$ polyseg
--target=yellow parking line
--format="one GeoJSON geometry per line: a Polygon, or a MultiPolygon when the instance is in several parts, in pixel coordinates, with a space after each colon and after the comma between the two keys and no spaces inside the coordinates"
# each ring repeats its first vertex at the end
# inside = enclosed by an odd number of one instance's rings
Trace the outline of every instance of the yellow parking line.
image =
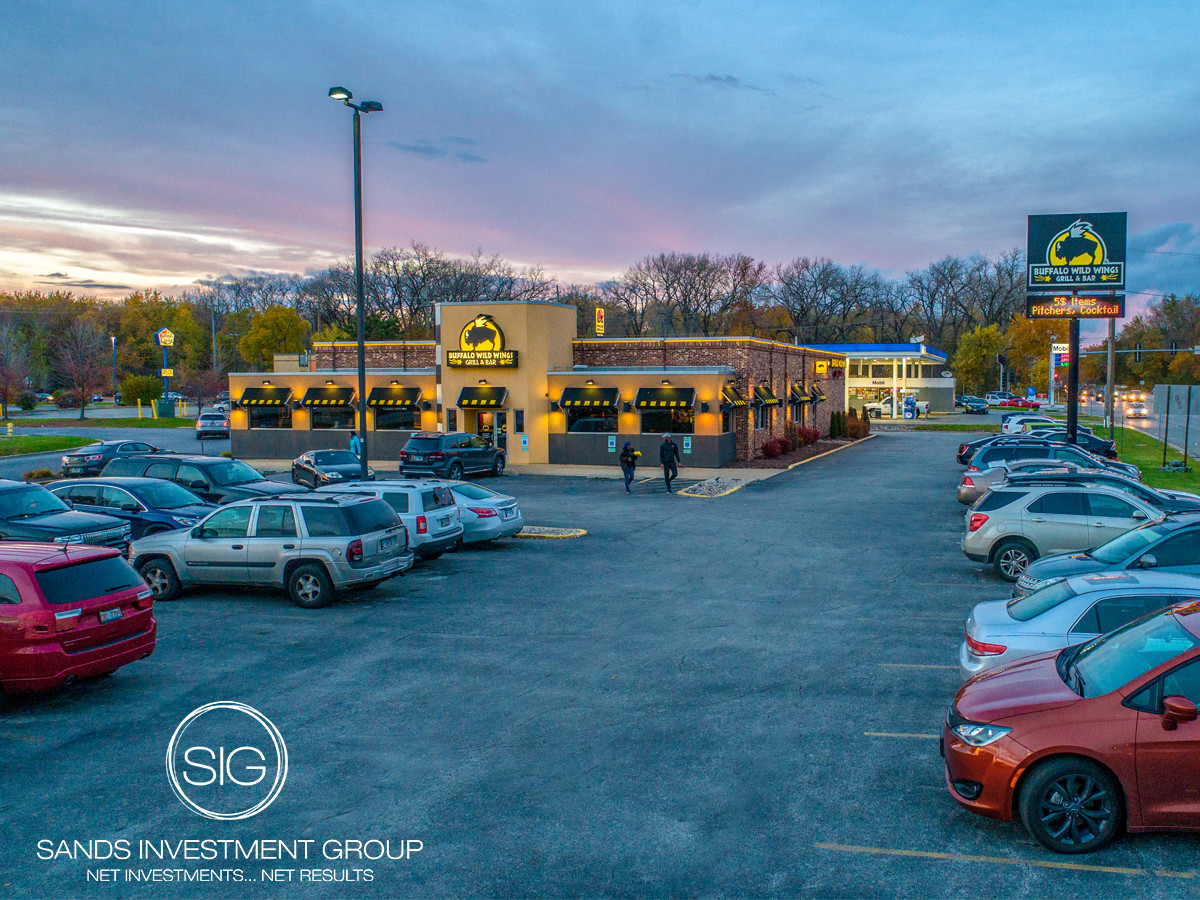
{"type": "Polygon", "coordinates": [[[922,669],[958,669],[958,666],[946,665],[922,664],[894,663],[879,663],[881,667],[911,668],[922,669]]]}
{"type": "Polygon", "coordinates": [[[901,733],[879,732],[863,732],[864,736],[888,738],[907,738],[930,739],[938,739],[941,735],[928,733],[901,733]]]}
{"type": "Polygon", "coordinates": [[[1171,878],[1197,878],[1195,871],[1180,872],[1165,870],[1151,870],[1134,867],[1124,867],[1019,858],[1010,858],[927,851],[836,844],[819,842],[814,844],[815,848],[852,853],[943,860],[959,862],[976,862],[1055,869],[1129,875],[1152,875],[1171,878]]]}

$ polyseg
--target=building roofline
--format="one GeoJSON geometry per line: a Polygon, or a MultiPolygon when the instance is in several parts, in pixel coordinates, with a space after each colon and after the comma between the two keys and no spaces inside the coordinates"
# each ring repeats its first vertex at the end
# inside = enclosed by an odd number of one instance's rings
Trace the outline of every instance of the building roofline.
{"type": "MultiPolygon", "coordinates": [[[[227,377],[249,377],[270,378],[290,376],[328,376],[338,374],[355,374],[358,370],[354,367],[340,367],[336,369],[327,369],[288,371],[240,372],[228,372],[227,377]]],[[[368,374],[435,374],[435,367],[412,367],[407,369],[398,367],[368,368],[364,371],[368,374]]]]}
{"type": "Polygon", "coordinates": [[[730,366],[579,366],[568,370],[552,370],[547,372],[547,376],[592,375],[614,375],[663,374],[724,375],[736,373],[736,369],[730,366]]]}
{"type": "Polygon", "coordinates": [[[782,349],[826,353],[832,356],[845,355],[835,351],[831,351],[819,345],[794,344],[748,336],[733,335],[731,336],[697,336],[683,337],[611,338],[607,337],[577,338],[573,339],[573,344],[599,344],[608,343],[660,345],[666,343],[737,342],[753,343],[782,349]]]}

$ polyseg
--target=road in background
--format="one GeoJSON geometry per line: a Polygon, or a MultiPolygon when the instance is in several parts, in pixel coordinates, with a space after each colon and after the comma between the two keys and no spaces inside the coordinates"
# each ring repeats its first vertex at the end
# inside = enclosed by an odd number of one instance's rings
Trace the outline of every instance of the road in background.
{"type": "MultiPolygon", "coordinates": [[[[230,450],[230,439],[199,441],[193,428],[116,428],[94,427],[73,428],[63,427],[15,427],[15,434],[62,435],[86,437],[98,440],[140,440],[168,450],[216,456],[230,450]]],[[[24,473],[35,469],[46,468],[56,472],[61,468],[61,458],[66,451],[58,451],[50,453],[34,454],[0,459],[0,478],[20,480],[24,473]]]]}

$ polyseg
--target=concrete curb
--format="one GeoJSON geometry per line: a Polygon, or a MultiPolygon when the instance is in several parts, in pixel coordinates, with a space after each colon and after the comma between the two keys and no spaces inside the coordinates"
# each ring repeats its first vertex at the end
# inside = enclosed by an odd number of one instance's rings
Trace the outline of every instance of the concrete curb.
{"type": "MultiPolygon", "coordinates": [[[[511,537],[517,538],[553,540],[560,539],[573,539],[585,536],[589,533],[583,529],[567,529],[554,529],[555,533],[535,532],[529,532],[522,530],[511,537]]],[[[548,532],[550,527],[546,527],[548,532]]]]}
{"type": "MultiPolygon", "coordinates": [[[[676,492],[680,496],[696,499],[713,499],[725,496],[743,488],[748,484],[753,482],[744,482],[725,491],[715,494],[697,494],[687,492],[698,485],[694,485],[676,492]]],[[[758,479],[762,481],[768,479],[758,479]]]]}
{"type": "Polygon", "coordinates": [[[876,437],[876,433],[871,433],[865,437],[839,447],[834,448],[817,455],[804,460],[799,461],[788,466],[787,469],[780,471],[790,471],[790,470],[834,453],[839,452],[848,448],[860,445],[876,437]]]}

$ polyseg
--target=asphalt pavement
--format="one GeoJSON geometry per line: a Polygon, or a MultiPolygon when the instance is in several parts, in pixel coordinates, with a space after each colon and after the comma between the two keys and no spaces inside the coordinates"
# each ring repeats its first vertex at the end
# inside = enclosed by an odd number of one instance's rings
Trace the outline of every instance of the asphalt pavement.
{"type": "Polygon", "coordinates": [[[0,716],[0,895],[16,897],[401,896],[1184,897],[1196,891],[1196,836],[1148,835],[1124,838],[1098,853],[1068,859],[1042,849],[1018,826],[982,819],[960,808],[946,792],[936,737],[958,682],[956,654],[966,616],[974,602],[1006,596],[1008,587],[961,556],[962,508],[954,501],[956,433],[888,433],[718,499],[692,499],[657,491],[627,495],[612,481],[524,475],[481,482],[519,497],[527,523],[588,529],[576,540],[516,540],[452,554],[321,611],[300,611],[275,591],[201,591],[158,606],[158,651],[111,677],[12,702],[0,716]],[[273,805],[250,820],[210,821],[184,807],[168,785],[163,757],[174,730],[197,707],[220,699],[249,703],[279,727],[290,758],[286,781],[273,805]],[[404,860],[318,862],[332,872],[370,868],[372,881],[287,883],[265,880],[271,870],[298,868],[294,861],[242,863],[243,883],[87,881],[89,869],[228,868],[229,862],[91,862],[76,858],[38,859],[38,840],[179,840],[204,840],[420,840],[422,851],[404,860]]]}

